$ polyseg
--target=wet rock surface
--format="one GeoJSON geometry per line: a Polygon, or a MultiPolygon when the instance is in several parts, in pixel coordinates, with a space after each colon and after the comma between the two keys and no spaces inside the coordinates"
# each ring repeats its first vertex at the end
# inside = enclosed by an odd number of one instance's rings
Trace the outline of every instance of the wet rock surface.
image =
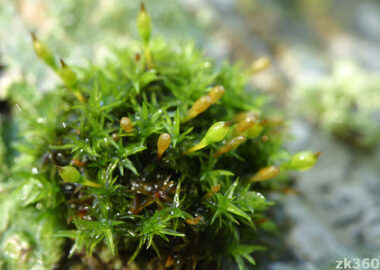
{"type": "Polygon", "coordinates": [[[294,223],[286,239],[289,246],[293,250],[300,261],[305,261],[318,266],[326,264],[334,265],[335,259],[344,258],[378,256],[377,252],[380,248],[380,214],[379,204],[380,168],[379,149],[369,153],[360,152],[341,142],[320,132],[304,122],[298,121],[293,124],[298,143],[288,146],[295,151],[307,148],[323,152],[315,168],[298,176],[295,187],[299,191],[299,195],[285,196],[276,198],[282,205],[286,214],[290,216],[294,223]]]}

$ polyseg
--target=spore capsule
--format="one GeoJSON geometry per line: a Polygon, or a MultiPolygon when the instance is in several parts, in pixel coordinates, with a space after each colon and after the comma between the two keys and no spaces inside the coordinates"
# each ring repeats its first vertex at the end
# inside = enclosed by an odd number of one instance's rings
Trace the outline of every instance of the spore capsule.
{"type": "Polygon", "coordinates": [[[171,138],[170,134],[166,133],[164,133],[160,135],[157,142],[158,154],[158,159],[162,159],[161,158],[163,154],[169,147],[171,143],[171,138]]]}
{"type": "Polygon", "coordinates": [[[126,117],[122,117],[120,121],[120,125],[124,131],[128,133],[133,131],[133,123],[130,118],[126,117]]]}

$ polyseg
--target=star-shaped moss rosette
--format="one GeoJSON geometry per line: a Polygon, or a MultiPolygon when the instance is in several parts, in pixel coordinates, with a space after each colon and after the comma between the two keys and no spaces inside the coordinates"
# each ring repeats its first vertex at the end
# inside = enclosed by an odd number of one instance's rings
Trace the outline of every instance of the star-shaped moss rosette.
{"type": "MultiPolygon", "coordinates": [[[[33,42],[38,56],[50,66],[63,81],[63,85],[54,91],[42,94],[25,86],[23,94],[29,93],[30,100],[15,98],[19,111],[14,118],[20,123],[21,136],[17,147],[20,153],[13,171],[31,177],[34,184],[27,193],[28,205],[38,205],[38,212],[49,211],[59,224],[55,237],[64,237],[72,248],[63,257],[63,263],[71,263],[69,257],[92,255],[105,263],[102,250],[109,249],[107,263],[112,261],[155,269],[216,269],[226,263],[237,264],[240,269],[245,269],[248,263],[254,264],[252,253],[263,248],[255,245],[255,226],[261,226],[265,210],[270,204],[260,192],[264,190],[260,183],[275,177],[283,171],[311,168],[318,156],[308,151],[291,156],[282,149],[283,123],[269,114],[270,108],[264,111],[265,99],[246,86],[248,74],[239,67],[226,64],[219,67],[212,64],[191,44],[178,45],[151,38],[152,22],[143,4],[138,19],[138,29],[143,43],[133,43],[127,48],[114,50],[113,55],[102,65],[92,64],[84,68],[73,67],[63,61],[58,62],[49,49],[34,35],[33,42]]],[[[56,245],[55,249],[66,252],[64,246],[56,245]]]]}

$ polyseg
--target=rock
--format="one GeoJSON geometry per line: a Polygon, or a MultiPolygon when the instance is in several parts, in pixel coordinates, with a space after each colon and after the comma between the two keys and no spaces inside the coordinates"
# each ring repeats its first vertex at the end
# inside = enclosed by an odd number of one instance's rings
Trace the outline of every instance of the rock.
{"type": "Polygon", "coordinates": [[[335,258],[361,257],[363,253],[372,254],[380,248],[380,201],[379,197],[380,189],[380,161],[375,151],[372,155],[359,152],[340,142],[316,130],[304,122],[297,121],[293,127],[297,130],[293,134],[300,143],[294,144],[288,144],[292,152],[300,151],[306,148],[323,152],[315,167],[307,172],[298,174],[298,178],[295,187],[300,193],[296,195],[282,197],[279,203],[283,205],[285,213],[293,220],[294,225],[287,237],[287,242],[301,262],[309,262],[318,267],[327,262],[331,266],[335,258]]]}

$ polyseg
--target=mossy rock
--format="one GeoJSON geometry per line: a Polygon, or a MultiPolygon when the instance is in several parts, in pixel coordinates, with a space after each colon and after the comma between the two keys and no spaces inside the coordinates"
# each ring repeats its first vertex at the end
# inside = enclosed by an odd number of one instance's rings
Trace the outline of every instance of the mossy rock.
{"type": "MultiPolygon", "coordinates": [[[[143,43],[133,42],[126,48],[112,50],[112,55],[100,64],[93,63],[83,67],[72,67],[61,60],[59,64],[54,55],[34,36],[34,45],[38,56],[50,66],[62,80],[63,84],[50,92],[42,93],[25,83],[14,84],[9,90],[13,103],[17,105],[12,117],[20,135],[15,145],[18,154],[9,166],[10,175],[1,175],[4,182],[19,182],[22,198],[16,198],[18,215],[34,213],[52,225],[43,239],[34,243],[34,249],[41,254],[54,250],[56,256],[48,258],[41,256],[42,266],[49,270],[55,262],[60,267],[74,268],[89,254],[99,264],[113,268],[129,264],[141,267],[183,269],[216,269],[223,265],[235,265],[242,269],[247,267],[246,263],[255,264],[251,253],[264,248],[255,245],[255,227],[267,227],[263,212],[270,204],[262,194],[281,185],[286,178],[282,172],[287,169],[297,169],[297,158],[291,158],[282,147],[284,124],[272,115],[277,111],[266,105],[266,98],[247,86],[248,74],[238,65],[223,64],[217,67],[192,44],[167,43],[160,39],[150,39],[149,17],[146,13],[137,28],[144,36],[143,43]],[[278,182],[262,182],[277,176],[278,182]],[[52,241],[56,242],[54,246],[46,246],[52,241]]],[[[1,257],[5,269],[12,269],[13,262],[2,251],[1,257]]],[[[313,158],[309,152],[302,152],[303,157],[313,158]]],[[[31,263],[26,259],[20,269],[31,263]]],[[[8,244],[5,233],[1,241],[8,244]]],[[[17,219],[9,228],[22,221],[17,219]]]]}

